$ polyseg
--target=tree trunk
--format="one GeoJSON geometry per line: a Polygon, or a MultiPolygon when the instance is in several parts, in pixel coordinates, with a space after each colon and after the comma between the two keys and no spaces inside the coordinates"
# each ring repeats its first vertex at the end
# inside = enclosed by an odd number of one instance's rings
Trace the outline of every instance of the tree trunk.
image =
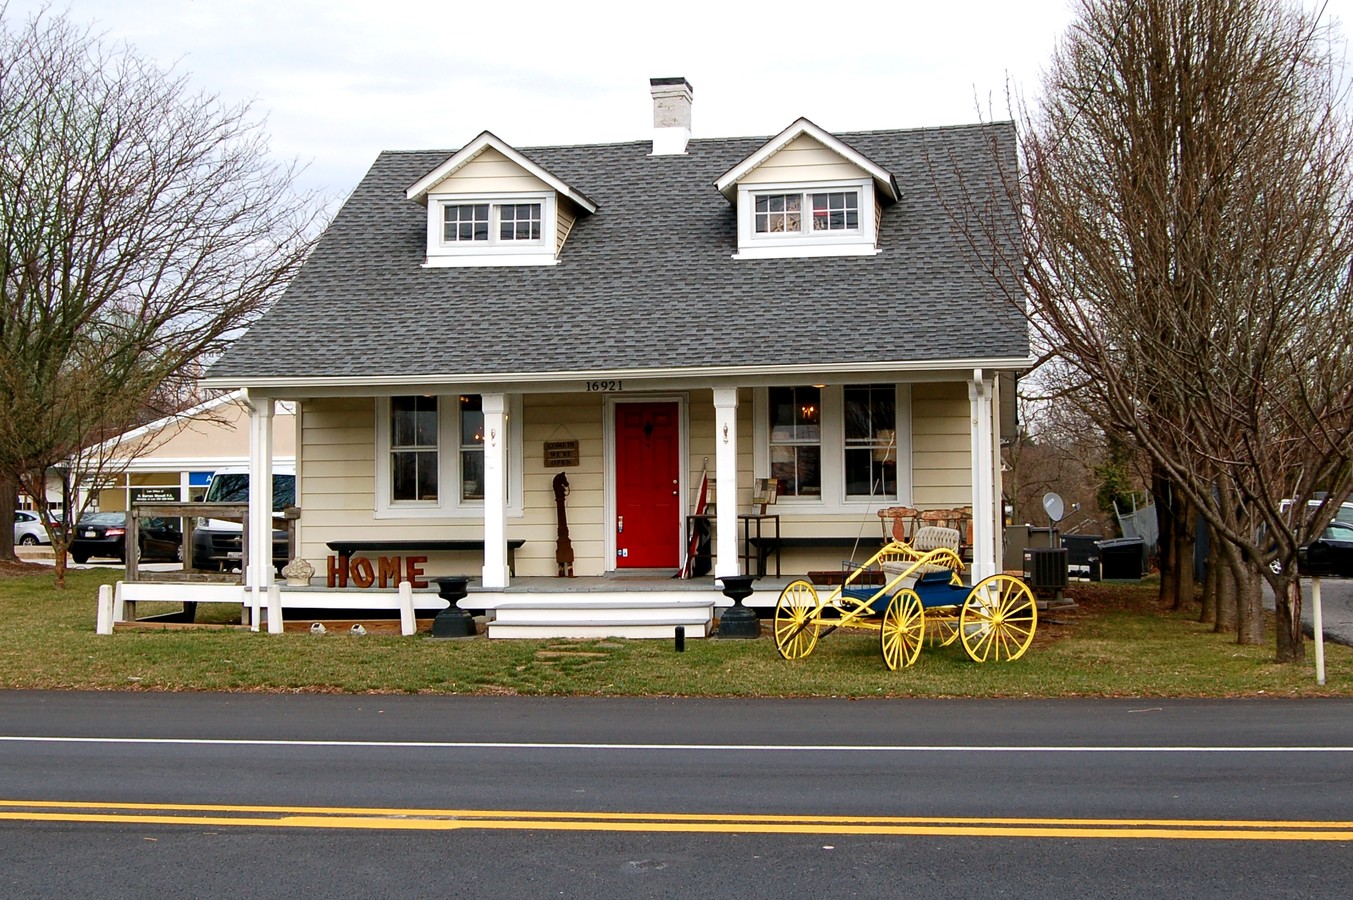
{"type": "Polygon", "coordinates": [[[1174,538],[1177,526],[1177,513],[1174,492],[1170,481],[1158,465],[1152,465],[1152,492],[1154,497],[1158,530],[1158,555],[1160,579],[1158,600],[1165,606],[1172,609],[1178,609],[1178,573],[1179,567],[1174,538]]]}
{"type": "Polygon", "coordinates": [[[1189,608],[1196,601],[1195,550],[1197,516],[1195,508],[1181,497],[1179,504],[1179,513],[1176,517],[1174,539],[1176,564],[1178,568],[1176,583],[1176,594],[1172,608],[1177,610],[1189,608]]]}
{"type": "Polygon", "coordinates": [[[1256,645],[1263,642],[1263,615],[1261,578],[1237,552],[1235,562],[1235,572],[1237,607],[1236,637],[1237,643],[1244,645],[1256,645]]]}
{"type": "Polygon", "coordinates": [[[1299,577],[1289,574],[1283,579],[1281,591],[1278,595],[1275,603],[1276,621],[1276,658],[1278,662],[1303,662],[1305,658],[1304,635],[1301,623],[1302,597],[1299,577]]]}
{"type": "Polygon", "coordinates": [[[1238,594],[1233,568],[1226,552],[1220,543],[1213,546],[1212,557],[1216,571],[1216,612],[1213,631],[1219,633],[1231,633],[1235,631],[1238,617],[1238,594]]]}
{"type": "MultiPolygon", "coordinates": [[[[14,522],[17,496],[17,484],[11,476],[0,477],[0,522],[14,522]]],[[[11,561],[17,561],[13,540],[13,527],[8,529],[0,528],[0,560],[11,561]]]]}
{"type": "Polygon", "coordinates": [[[1204,623],[1213,623],[1217,620],[1218,600],[1218,574],[1221,567],[1219,558],[1214,552],[1210,552],[1205,562],[1205,574],[1202,595],[1202,602],[1199,622],[1204,623]]]}

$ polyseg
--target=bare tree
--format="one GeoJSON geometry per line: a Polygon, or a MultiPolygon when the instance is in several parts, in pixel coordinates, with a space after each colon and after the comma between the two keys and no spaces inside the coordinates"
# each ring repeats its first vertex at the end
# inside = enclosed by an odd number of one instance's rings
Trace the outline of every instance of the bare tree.
{"type": "MultiPolygon", "coordinates": [[[[65,19],[41,13],[20,24],[8,21],[0,7],[0,293],[0,408],[0,470],[19,480],[24,490],[44,507],[47,474],[55,467],[74,483],[100,481],[110,456],[88,450],[146,420],[160,399],[183,394],[183,384],[236,333],[267,307],[294,275],[318,229],[319,203],[294,191],[295,169],[271,160],[262,128],[247,105],[229,106],[191,90],[185,77],[165,72],[124,48],[112,49],[65,19]]],[[[53,535],[58,585],[64,583],[65,547],[80,510],[66,506],[65,526],[53,535]]]]}
{"type": "Polygon", "coordinates": [[[1267,578],[1278,599],[1277,659],[1303,659],[1296,552],[1349,492],[1353,439],[1353,350],[1344,338],[1353,324],[1349,272],[1353,251],[1349,132],[1328,29],[1280,0],[1079,0],[1078,17],[1050,62],[1039,107],[1023,113],[1019,190],[1025,225],[1020,256],[1006,261],[1022,273],[1031,322],[1060,365],[1064,388],[1108,433],[1126,436],[1149,456],[1159,483],[1208,522],[1236,604],[1238,640],[1260,640],[1259,578],[1267,578]],[[1330,502],[1313,517],[1306,516],[1307,499],[1328,489],[1330,502]]]}

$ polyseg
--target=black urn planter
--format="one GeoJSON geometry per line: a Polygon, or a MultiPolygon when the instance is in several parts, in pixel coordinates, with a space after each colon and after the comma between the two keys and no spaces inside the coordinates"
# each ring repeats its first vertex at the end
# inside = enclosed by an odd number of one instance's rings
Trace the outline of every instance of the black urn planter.
{"type": "Polygon", "coordinates": [[[464,576],[451,576],[432,579],[438,588],[438,593],[441,598],[449,601],[450,606],[437,614],[434,619],[431,633],[433,638],[446,638],[475,636],[476,630],[473,618],[469,612],[458,607],[456,602],[468,595],[468,578],[464,576]]]}
{"type": "Polygon", "coordinates": [[[755,576],[747,575],[729,575],[719,577],[723,585],[722,593],[734,601],[733,606],[725,609],[720,618],[718,636],[722,638],[758,638],[760,634],[760,623],[755,611],[742,605],[742,601],[753,593],[752,583],[755,576]]]}

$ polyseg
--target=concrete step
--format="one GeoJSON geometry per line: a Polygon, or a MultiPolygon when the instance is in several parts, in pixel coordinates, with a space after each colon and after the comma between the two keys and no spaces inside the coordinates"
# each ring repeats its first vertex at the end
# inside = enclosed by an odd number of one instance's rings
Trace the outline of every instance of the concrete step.
{"type": "Polygon", "coordinates": [[[710,622],[695,624],[674,621],[619,624],[609,621],[573,622],[504,622],[496,620],[488,624],[487,635],[490,639],[615,638],[673,640],[676,626],[684,627],[686,638],[703,638],[709,636],[710,622]]]}
{"type": "Polygon", "coordinates": [[[665,622],[676,624],[694,624],[708,621],[712,616],[712,607],[706,603],[698,606],[614,606],[602,607],[578,605],[565,606],[516,604],[509,606],[499,605],[495,611],[495,622],[538,622],[554,624],[607,622],[626,625],[665,622]]]}

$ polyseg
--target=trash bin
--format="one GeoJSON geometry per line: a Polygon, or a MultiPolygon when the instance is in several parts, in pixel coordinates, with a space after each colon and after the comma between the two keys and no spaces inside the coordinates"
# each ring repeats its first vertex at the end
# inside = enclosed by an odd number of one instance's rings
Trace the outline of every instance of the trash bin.
{"type": "Polygon", "coordinates": [[[1121,538],[1098,542],[1100,574],[1103,580],[1140,580],[1144,574],[1145,564],[1145,542],[1140,538],[1121,538]]]}

